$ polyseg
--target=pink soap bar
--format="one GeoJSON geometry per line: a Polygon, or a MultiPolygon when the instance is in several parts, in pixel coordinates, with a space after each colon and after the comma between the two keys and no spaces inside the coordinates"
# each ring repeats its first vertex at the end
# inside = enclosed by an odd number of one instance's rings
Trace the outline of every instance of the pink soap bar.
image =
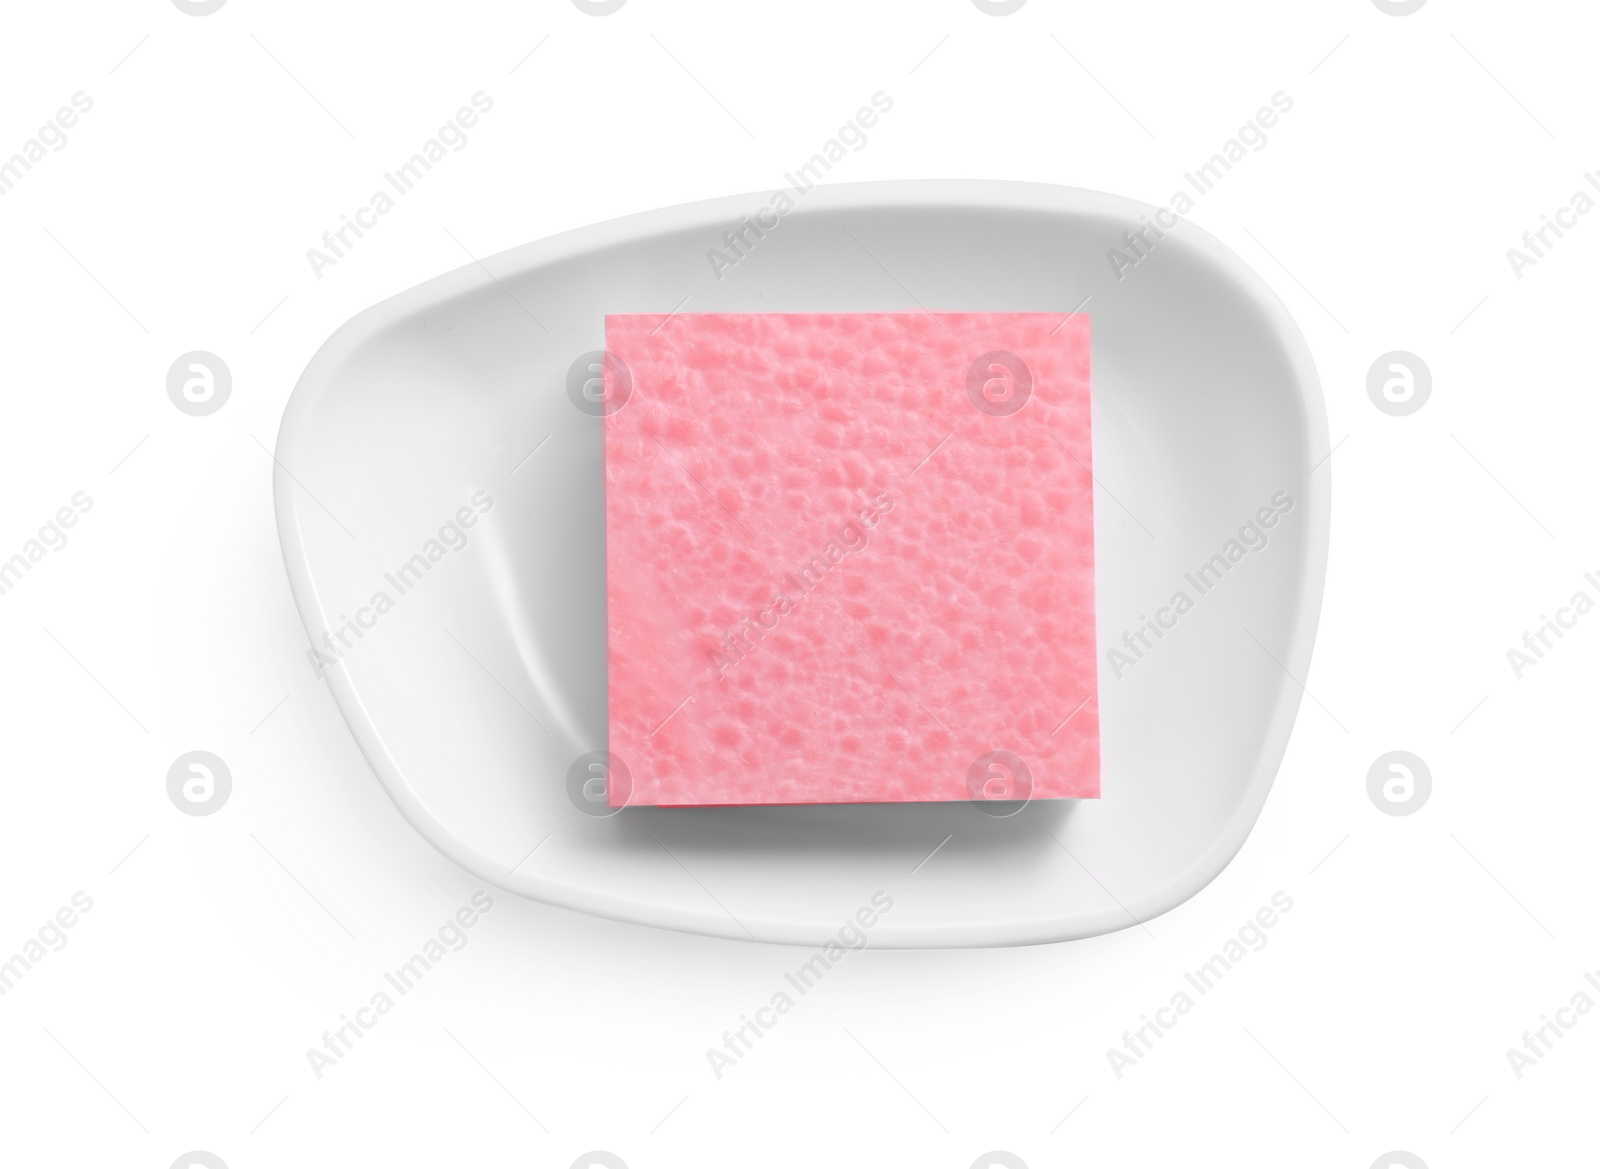
{"type": "Polygon", "coordinates": [[[1100,795],[1088,316],[1053,313],[610,315],[606,321],[605,461],[611,805],[728,805],[1039,799],[1100,795]]]}

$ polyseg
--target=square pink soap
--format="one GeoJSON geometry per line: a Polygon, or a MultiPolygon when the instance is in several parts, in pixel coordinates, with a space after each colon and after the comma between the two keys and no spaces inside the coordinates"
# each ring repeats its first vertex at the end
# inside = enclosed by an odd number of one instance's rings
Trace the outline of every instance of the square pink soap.
{"type": "Polygon", "coordinates": [[[1100,791],[1088,316],[1048,313],[610,315],[606,322],[605,460],[611,806],[792,804],[1096,797],[1100,791]]]}

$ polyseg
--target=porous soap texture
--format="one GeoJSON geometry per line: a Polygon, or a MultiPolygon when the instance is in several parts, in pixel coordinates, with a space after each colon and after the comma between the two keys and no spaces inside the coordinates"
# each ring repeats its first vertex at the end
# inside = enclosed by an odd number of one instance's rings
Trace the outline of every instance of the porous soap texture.
{"type": "Polygon", "coordinates": [[[1056,313],[674,314],[607,316],[604,383],[610,798],[611,805],[740,805],[1078,798],[1099,796],[1099,769],[1089,317],[1056,313]]]}

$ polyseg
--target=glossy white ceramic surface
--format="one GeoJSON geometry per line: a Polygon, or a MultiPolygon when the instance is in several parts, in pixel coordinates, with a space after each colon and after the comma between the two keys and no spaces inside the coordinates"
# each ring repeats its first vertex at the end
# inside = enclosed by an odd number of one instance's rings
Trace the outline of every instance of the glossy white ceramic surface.
{"type": "Polygon", "coordinates": [[[912,181],[813,188],[732,267],[715,272],[706,252],[772,199],[768,192],[655,211],[531,243],[431,280],[366,311],[334,333],[301,376],[280,428],[275,489],[280,535],[294,595],[337,702],[376,774],[406,816],[435,845],[479,877],[529,897],[625,920],[739,938],[818,945],[881,889],[894,903],[869,932],[873,947],[977,946],[1073,939],[1122,928],[1165,911],[1200,890],[1236,853],[1255,822],[1286,746],[1312,650],[1326,567],[1330,499],[1327,424],[1314,366],[1293,321],[1261,280],[1209,234],[1179,221],[1133,255],[1122,237],[1156,209],[1119,197],[1030,183],[912,181]],[[568,768],[606,740],[601,420],[573,404],[568,373],[583,354],[602,349],[605,313],[684,311],[1086,311],[1093,316],[1103,798],[1033,805],[1002,819],[968,805],[647,809],[594,817],[569,797],[568,768]],[[1233,540],[1244,553],[1202,594],[1194,572],[1233,540]],[[1277,495],[1294,501],[1271,525],[1240,534],[1277,495]]]}

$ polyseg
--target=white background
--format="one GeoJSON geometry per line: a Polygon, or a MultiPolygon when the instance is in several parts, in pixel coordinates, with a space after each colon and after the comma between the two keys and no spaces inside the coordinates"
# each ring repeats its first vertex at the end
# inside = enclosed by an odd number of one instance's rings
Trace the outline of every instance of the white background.
{"type": "Polygon", "coordinates": [[[0,1164],[168,1166],[186,1150],[208,1150],[230,1166],[570,1162],[587,1149],[609,1149],[630,1166],[913,1164],[966,1168],[984,1150],[1006,1149],[1028,1163],[1366,1166],[1400,1148],[1433,1167],[1574,1162],[1593,1133],[1600,1013],[1587,1016],[1519,1079],[1505,1054],[1600,971],[1593,868],[1597,615],[1588,616],[1519,681],[1505,653],[1600,569],[1594,500],[1594,282],[1600,215],[1590,215],[1518,279],[1505,253],[1599,169],[1591,5],[1437,1],[1397,18],[1370,2],[1095,5],[1036,0],[999,19],[962,0],[777,5],[636,0],[600,19],[563,0],[440,5],[239,0],[198,18],[163,0],[11,6],[0,39],[0,159],[82,89],[95,106],[0,202],[5,423],[0,428],[0,559],[12,555],[78,490],[94,507],[0,603],[5,783],[0,829],[0,959],[82,890],[94,906],[0,1001],[0,1164]],[[1306,700],[1270,800],[1241,854],[1211,886],[1170,914],[1106,938],[1023,950],[855,954],[719,1081],[705,1056],[806,954],[612,924],[500,895],[469,941],[319,1080],[305,1054],[479,887],[401,821],[311,670],[276,544],[268,451],[291,386],[320,341],[358,310],[440,272],[579,224],[704,197],[773,190],[878,89],[896,106],[828,181],[965,176],[1027,179],[1113,191],[1160,204],[1279,89],[1295,107],[1191,216],[1259,270],[1305,330],[1328,396],[1335,498],[1328,591],[1306,700]],[[495,100],[468,143],[319,280],[306,251],[479,89],[495,100]],[[1119,1079],[1106,1055],[1280,889],[1295,906],[1225,981],[1119,1079]],[[224,410],[194,419],[167,401],[167,366],[194,348],[221,354],[235,381],[224,410]],[[169,763],[196,748],[227,760],[235,790],[217,815],[182,816],[164,790],[169,763]],[[1376,356],[1412,350],[1433,370],[1433,397],[1410,418],[1381,414],[1364,389],[1376,356]],[[1367,767],[1393,748],[1427,760],[1434,792],[1416,815],[1388,817],[1367,799],[1367,767]]]}

